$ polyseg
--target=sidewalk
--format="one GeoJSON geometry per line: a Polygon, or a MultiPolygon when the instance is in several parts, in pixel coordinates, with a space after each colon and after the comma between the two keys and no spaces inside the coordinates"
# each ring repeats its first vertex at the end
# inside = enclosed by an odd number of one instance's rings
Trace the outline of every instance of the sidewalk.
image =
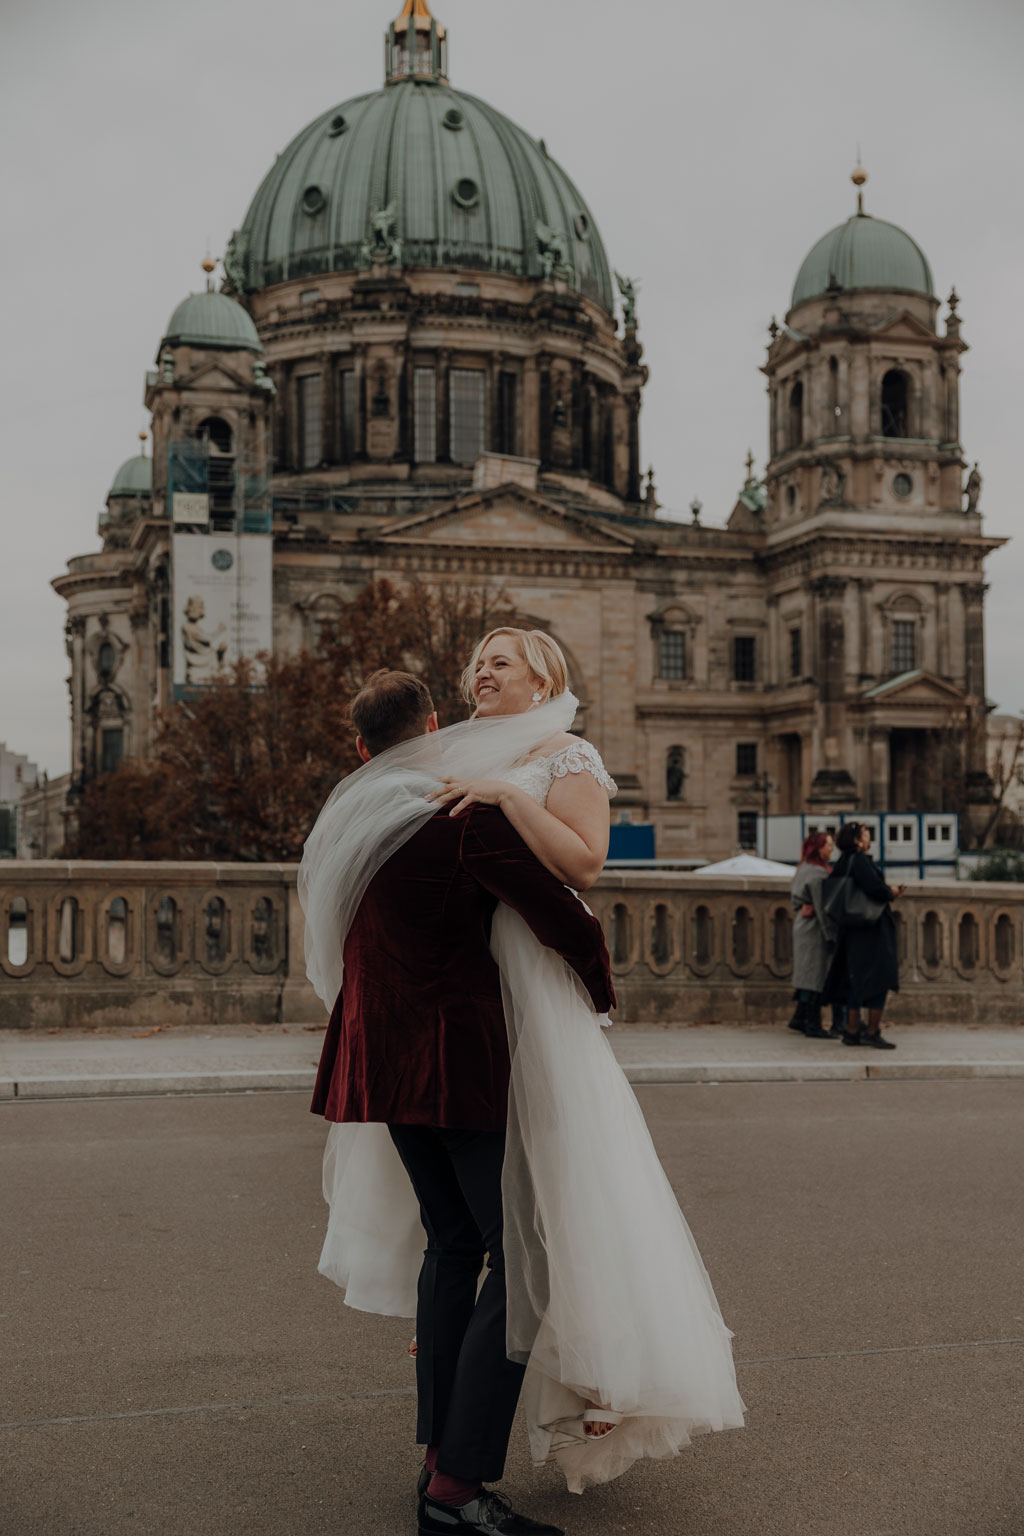
{"type": "MultiPolygon", "coordinates": [[[[322,1025],[284,1026],[163,1027],[135,1035],[117,1030],[0,1032],[0,1100],[99,1097],[157,1094],[311,1090],[324,1032],[322,1025]]],[[[618,1059],[632,1083],[769,1082],[1024,1077],[1024,1026],[1005,1028],[894,1026],[884,1031],[898,1046],[897,1051],[852,1050],[833,1040],[809,1040],[785,1028],[715,1026],[690,1028],[616,1026],[609,1034],[618,1059]]]]}

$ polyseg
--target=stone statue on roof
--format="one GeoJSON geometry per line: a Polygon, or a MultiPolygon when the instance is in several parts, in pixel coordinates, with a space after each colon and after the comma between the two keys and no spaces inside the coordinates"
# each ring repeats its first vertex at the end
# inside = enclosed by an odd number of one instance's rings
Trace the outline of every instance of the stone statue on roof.
{"type": "Polygon", "coordinates": [[[622,275],[616,271],[614,275],[622,299],[623,309],[623,321],[625,330],[636,329],[636,306],[637,288],[635,282],[631,279],[622,275]]]}
{"type": "Polygon", "coordinates": [[[977,512],[983,483],[977,460],[973,466],[967,480],[965,490],[967,501],[966,512],[971,513],[977,512]]]}
{"type": "Polygon", "coordinates": [[[550,226],[538,220],[536,224],[536,236],[544,281],[551,281],[554,276],[563,277],[568,275],[567,253],[565,237],[550,226]]]}
{"type": "Polygon", "coordinates": [[[391,203],[386,207],[373,213],[370,220],[371,229],[369,239],[364,242],[362,248],[363,260],[370,265],[385,264],[401,265],[402,253],[402,243],[395,233],[397,218],[395,204],[391,203]]]}

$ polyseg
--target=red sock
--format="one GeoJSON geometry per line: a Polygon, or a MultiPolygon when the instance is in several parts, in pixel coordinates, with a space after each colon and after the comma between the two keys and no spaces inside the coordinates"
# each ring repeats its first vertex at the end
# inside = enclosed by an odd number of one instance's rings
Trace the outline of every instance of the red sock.
{"type": "Polygon", "coordinates": [[[431,1498],[449,1507],[460,1508],[466,1505],[479,1494],[482,1485],[476,1480],[471,1481],[451,1476],[435,1470],[427,1490],[431,1498]]]}
{"type": "Polygon", "coordinates": [[[433,1474],[436,1470],[438,1454],[438,1447],[434,1446],[427,1446],[425,1456],[425,1464],[428,1470],[433,1474]]]}

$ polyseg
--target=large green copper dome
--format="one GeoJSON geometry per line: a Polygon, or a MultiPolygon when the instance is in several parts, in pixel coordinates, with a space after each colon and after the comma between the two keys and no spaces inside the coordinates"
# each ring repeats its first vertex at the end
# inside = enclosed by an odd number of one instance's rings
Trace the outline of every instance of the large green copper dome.
{"type": "Polygon", "coordinates": [[[224,261],[234,288],[248,292],[291,279],[369,266],[365,247],[372,238],[374,217],[390,210],[388,233],[401,244],[397,265],[408,268],[473,269],[538,278],[553,267],[575,290],[613,312],[613,291],[607,258],[591,212],[576,187],[539,141],[478,98],[452,89],[437,69],[432,78],[394,77],[381,89],[330,109],[305,128],[278,157],[256,194],[224,261]]]}
{"type": "Polygon", "coordinates": [[[804,260],[794,286],[791,303],[792,307],[832,290],[901,290],[933,297],[932,275],[926,257],[911,237],[895,225],[859,212],[818,240],[804,260]]]}

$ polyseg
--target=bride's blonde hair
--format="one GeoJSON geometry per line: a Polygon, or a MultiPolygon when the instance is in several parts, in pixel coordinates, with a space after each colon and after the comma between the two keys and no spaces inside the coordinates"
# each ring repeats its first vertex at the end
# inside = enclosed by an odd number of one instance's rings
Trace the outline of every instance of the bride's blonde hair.
{"type": "Polygon", "coordinates": [[[548,686],[550,699],[565,693],[568,686],[568,671],[564,656],[556,641],[544,631],[502,626],[491,630],[479,641],[462,676],[461,687],[464,698],[471,704],[475,702],[472,689],[478,663],[485,648],[492,639],[500,635],[508,635],[517,641],[530,672],[537,681],[548,686]]]}

